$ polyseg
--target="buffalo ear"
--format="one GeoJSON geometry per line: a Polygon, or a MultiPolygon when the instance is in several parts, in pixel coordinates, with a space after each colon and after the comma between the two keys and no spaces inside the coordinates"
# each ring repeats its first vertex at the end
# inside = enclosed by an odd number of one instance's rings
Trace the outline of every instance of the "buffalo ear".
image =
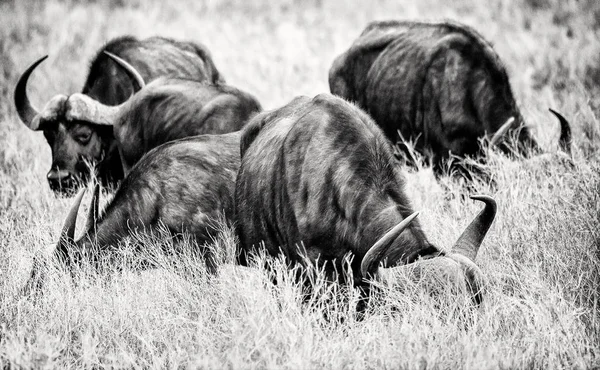
{"type": "Polygon", "coordinates": [[[270,116],[269,112],[264,112],[256,115],[248,122],[242,130],[241,140],[240,147],[240,152],[242,158],[246,151],[253,142],[259,133],[262,128],[266,123],[270,116]]]}

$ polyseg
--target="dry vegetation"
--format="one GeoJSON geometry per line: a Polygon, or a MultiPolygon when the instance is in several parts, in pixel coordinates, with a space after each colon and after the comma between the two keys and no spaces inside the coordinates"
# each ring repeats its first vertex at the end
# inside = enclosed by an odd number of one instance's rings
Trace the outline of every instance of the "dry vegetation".
{"type": "MultiPolygon", "coordinates": [[[[186,0],[178,1],[104,0],[88,1],[0,1],[0,286],[0,366],[32,368],[131,367],[272,368],[591,368],[600,366],[600,133],[598,125],[600,78],[600,4],[594,0],[376,1],[309,0],[305,1],[186,0]],[[355,317],[356,292],[341,286],[323,285],[305,302],[288,272],[274,260],[280,283],[273,287],[264,268],[242,269],[231,264],[232,234],[226,229],[214,247],[223,251],[223,267],[218,277],[207,277],[202,262],[187,252],[177,257],[164,256],[157,248],[171,243],[164,238],[134,238],[98,272],[86,266],[72,273],[51,266],[41,296],[20,295],[34,254],[56,240],[71,200],[54,198],[44,180],[50,165],[50,151],[43,137],[20,124],[12,105],[12,89],[21,70],[44,53],[51,56],[30,79],[30,94],[38,105],[56,93],[79,91],[86,75],[87,62],[101,44],[122,33],[144,37],[157,34],[206,43],[228,82],[254,93],[267,109],[279,107],[298,94],[313,95],[328,90],[327,71],[334,57],[345,49],[371,19],[405,19],[454,19],[475,27],[491,40],[506,63],[523,112],[546,151],[554,152],[559,127],[547,111],[548,106],[560,110],[574,124],[574,162],[573,166],[556,156],[532,162],[511,162],[499,156],[490,163],[498,187],[476,184],[477,191],[495,196],[500,211],[477,260],[489,280],[484,305],[473,310],[463,298],[449,295],[432,298],[411,284],[384,288],[361,321],[355,317]],[[137,273],[126,268],[141,257],[154,259],[160,268],[137,273]]],[[[428,168],[408,175],[408,192],[431,240],[446,248],[481,206],[459,196],[461,187],[449,179],[437,184],[428,168]]]]}

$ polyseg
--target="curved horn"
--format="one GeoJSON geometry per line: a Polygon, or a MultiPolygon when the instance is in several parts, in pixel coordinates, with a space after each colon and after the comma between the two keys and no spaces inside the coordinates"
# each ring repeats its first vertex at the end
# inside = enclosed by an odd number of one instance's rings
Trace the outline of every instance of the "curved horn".
{"type": "Polygon", "coordinates": [[[559,113],[553,109],[549,109],[550,112],[556,116],[559,121],[561,129],[561,134],[558,142],[560,150],[561,150],[570,155],[571,155],[572,139],[572,134],[570,125],[568,121],[559,113]]]}
{"type": "Polygon", "coordinates": [[[30,65],[20,77],[15,88],[14,95],[14,101],[17,113],[18,113],[19,117],[24,124],[32,130],[39,130],[39,113],[32,105],[27,94],[27,83],[30,76],[37,66],[43,62],[48,56],[48,54],[30,65]]]}
{"type": "Polygon", "coordinates": [[[99,200],[100,184],[97,182],[94,188],[87,220],[86,227],[86,231],[94,230],[96,227],[96,222],[98,218],[99,210],[99,200]]]}
{"type": "Polygon", "coordinates": [[[143,78],[139,72],[130,64],[121,58],[107,51],[104,51],[104,55],[105,54],[125,70],[125,71],[131,80],[133,85],[134,93],[136,93],[145,86],[145,82],[143,78]]]}
{"type": "MultiPolygon", "coordinates": [[[[117,106],[108,106],[103,104],[84,94],[78,93],[70,96],[67,102],[67,106],[65,116],[67,120],[73,121],[77,120],[99,125],[114,125],[119,113],[128,102],[124,102],[117,106]]],[[[141,75],[127,62],[113,54],[105,51],[104,53],[126,71],[132,82],[134,93],[138,91],[146,85],[141,75]]]]}
{"type": "Polygon", "coordinates": [[[392,241],[396,239],[410,224],[419,214],[419,212],[414,212],[389,231],[374,244],[366,253],[361,263],[361,275],[365,278],[372,272],[377,270],[380,261],[384,259],[387,253],[386,253],[392,241]]]}
{"type": "Polygon", "coordinates": [[[514,117],[510,117],[494,134],[491,139],[490,142],[489,146],[492,147],[496,145],[500,140],[508,131],[512,124],[514,123],[515,119],[514,117]]]}
{"type": "Polygon", "coordinates": [[[76,225],[76,221],[79,208],[83,197],[85,193],[86,189],[84,187],[79,193],[76,198],[72,207],[66,219],[63,227],[61,233],[58,243],[57,248],[57,252],[62,253],[63,257],[67,258],[68,254],[68,243],[74,240],[74,236],[76,225]]]}
{"type": "Polygon", "coordinates": [[[486,203],[484,208],[467,227],[458,239],[452,249],[452,252],[463,255],[474,262],[480,246],[495,217],[497,206],[494,199],[485,195],[475,195],[470,198],[486,203]]]}

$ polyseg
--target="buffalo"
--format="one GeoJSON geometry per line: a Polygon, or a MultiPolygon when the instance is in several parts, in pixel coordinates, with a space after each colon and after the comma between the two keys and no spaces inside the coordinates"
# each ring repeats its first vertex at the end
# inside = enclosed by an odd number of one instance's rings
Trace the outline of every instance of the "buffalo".
{"type": "MultiPolygon", "coordinates": [[[[89,164],[97,164],[97,173],[103,184],[114,184],[123,178],[123,171],[112,128],[90,122],[87,118],[80,116],[81,111],[73,111],[72,95],[55,95],[40,112],[31,103],[27,94],[28,79],[37,66],[45,60],[46,56],[33,63],[20,77],[15,89],[14,98],[16,110],[22,122],[33,131],[42,130],[52,151],[52,164],[47,176],[51,189],[58,193],[68,195],[73,194],[81,183],[89,177],[89,164]]],[[[136,89],[135,83],[126,72],[109,57],[106,52],[114,54],[134,67],[145,81],[151,81],[162,76],[185,78],[213,83],[225,82],[214,64],[211,55],[204,46],[190,42],[181,42],[161,37],[153,37],[141,40],[128,36],[114,39],[101,48],[93,59],[81,94],[93,101],[108,105],[117,105],[127,100],[136,89]]]]}
{"type": "Polygon", "coordinates": [[[136,93],[125,102],[117,106],[106,106],[81,94],[73,94],[70,98],[72,112],[77,111],[87,121],[100,126],[113,126],[113,131],[125,173],[149,150],[166,142],[190,136],[205,134],[222,134],[240,130],[248,120],[262,109],[258,101],[250,94],[225,84],[214,84],[179,78],[160,77],[146,85],[141,76],[134,67],[115,55],[108,55],[127,72],[134,82],[136,93]]]}
{"type": "MultiPolygon", "coordinates": [[[[356,103],[370,114],[392,142],[400,141],[403,158],[411,158],[410,150],[404,143],[412,140],[416,151],[430,159],[435,173],[439,175],[446,167],[447,160],[450,156],[483,158],[485,151],[479,139],[492,135],[491,144],[496,145],[505,153],[526,156],[540,152],[539,147],[525,123],[516,103],[505,67],[490,43],[474,30],[464,25],[449,22],[439,23],[428,23],[405,21],[385,21],[370,23],[348,50],[336,58],[329,72],[330,92],[356,103]],[[506,138],[513,137],[516,148],[506,138]]],[[[571,131],[567,120],[555,111],[561,127],[560,148],[570,154],[571,131]]]]}
{"type": "MultiPolygon", "coordinates": [[[[94,190],[86,230],[81,238],[74,240],[75,222],[85,190],[80,191],[67,217],[54,253],[57,258],[68,266],[79,263],[85,258],[93,263],[104,253],[116,247],[120,241],[134,232],[148,234],[165,228],[176,237],[187,232],[205,257],[208,268],[214,270],[213,256],[202,246],[214,239],[219,229],[219,220],[224,218],[228,223],[232,220],[235,179],[240,165],[240,131],[221,135],[201,135],[168,142],[148,152],[122,181],[112,200],[98,217],[98,207],[99,185],[94,190]]],[[[34,278],[39,271],[39,262],[34,268],[34,278]]]]}
{"type": "Polygon", "coordinates": [[[368,278],[389,279],[388,267],[412,264],[429,271],[435,266],[449,274],[460,275],[478,302],[481,298],[482,271],[473,263],[479,248],[495,216],[496,204],[492,198],[485,196],[472,197],[485,203],[485,208],[464,231],[450,252],[444,252],[428,241],[403,190],[405,183],[393,155],[393,147],[382,131],[364,111],[343,99],[323,93],[314,98],[300,97],[282,108],[255,116],[243,130],[241,142],[242,161],[235,188],[235,229],[240,242],[239,263],[247,266],[251,255],[262,248],[272,255],[283,254],[290,264],[315,264],[333,279],[341,279],[337,272],[343,271],[345,255],[354,255],[351,264],[354,284],[368,286],[365,282],[368,278]]]}

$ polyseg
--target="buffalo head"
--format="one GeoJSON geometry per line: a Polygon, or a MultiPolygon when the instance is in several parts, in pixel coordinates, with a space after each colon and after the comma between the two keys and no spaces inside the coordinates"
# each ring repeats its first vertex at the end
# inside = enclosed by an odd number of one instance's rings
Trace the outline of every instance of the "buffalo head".
{"type": "Polygon", "coordinates": [[[425,256],[409,265],[389,268],[380,267],[381,262],[385,261],[390,253],[390,247],[395,239],[409,226],[418,215],[418,211],[413,213],[381,237],[365,255],[361,263],[361,276],[370,277],[387,282],[394,281],[394,271],[400,269],[411,269],[412,276],[418,279],[434,277],[437,281],[444,279],[444,283],[468,289],[476,303],[480,303],[482,299],[483,287],[483,274],[475,262],[478,251],[495,217],[497,208],[495,200],[489,196],[475,195],[470,198],[485,202],[485,207],[463,232],[451,249],[449,253],[425,256]]]}
{"type": "MultiPolygon", "coordinates": [[[[89,167],[102,161],[110,143],[113,127],[109,126],[120,106],[109,107],[105,106],[88,96],[80,93],[69,95],[59,94],[50,99],[41,111],[37,110],[31,103],[27,94],[27,83],[30,76],[37,66],[43,62],[48,56],[44,56],[31,65],[20,77],[15,89],[14,96],[16,110],[22,122],[30,129],[36,131],[43,131],[45,137],[52,150],[52,163],[51,168],[47,175],[48,182],[53,191],[68,195],[72,194],[80,182],[84,181],[89,175],[89,167]]],[[[121,59],[113,55],[108,55],[126,70],[133,83],[136,92],[144,86],[143,78],[129,65],[121,59]]]]}

